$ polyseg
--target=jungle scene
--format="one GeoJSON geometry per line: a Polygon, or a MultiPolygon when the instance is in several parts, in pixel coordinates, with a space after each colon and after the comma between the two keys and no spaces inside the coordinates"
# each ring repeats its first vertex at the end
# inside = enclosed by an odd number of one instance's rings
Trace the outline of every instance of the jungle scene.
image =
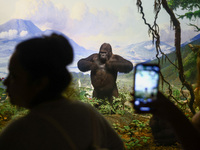
{"type": "MultiPolygon", "coordinates": [[[[118,45],[113,46],[113,54],[118,54],[130,61],[133,65],[133,69],[127,73],[118,73],[116,82],[118,89],[118,97],[113,96],[111,104],[109,99],[96,98],[92,96],[94,88],[91,81],[90,72],[83,72],[77,69],[77,61],[94,53],[98,53],[99,49],[92,49],[92,47],[85,48],[78,44],[77,40],[72,40],[70,34],[66,36],[69,40],[74,49],[75,53],[74,63],[69,68],[72,77],[72,81],[69,87],[63,93],[64,96],[70,99],[78,100],[91,105],[95,108],[106,118],[113,128],[119,135],[123,141],[126,149],[129,150],[181,150],[181,145],[173,132],[164,141],[155,138],[152,132],[160,132],[162,131],[153,131],[157,124],[151,120],[152,115],[147,113],[143,114],[139,114],[135,113],[132,103],[133,98],[134,68],[135,64],[142,62],[159,64],[161,70],[160,77],[159,90],[165,94],[190,120],[193,116],[200,108],[200,101],[196,100],[197,77],[198,73],[197,67],[200,59],[200,30],[198,22],[200,15],[200,1],[187,0],[151,0],[153,14],[153,18],[147,20],[145,9],[147,4],[142,0],[135,0],[128,3],[136,6],[137,10],[135,10],[138,15],[141,22],[140,26],[145,26],[145,34],[149,40],[122,47],[118,45]],[[172,40],[171,45],[164,40],[165,33],[159,25],[159,15],[160,11],[164,12],[168,19],[168,32],[172,32],[171,36],[172,40]],[[186,19],[188,22],[183,24],[191,28],[186,32],[182,27],[182,20],[186,19]],[[150,44],[151,49],[147,48],[150,44]]],[[[58,28],[54,29],[53,27],[49,29],[43,30],[39,28],[39,23],[33,24],[38,20],[29,21],[33,19],[26,16],[22,19],[11,19],[5,22],[0,20],[0,96],[0,132],[12,121],[27,114],[29,110],[19,107],[10,104],[9,99],[6,92],[6,88],[3,84],[8,73],[7,69],[10,56],[12,55],[15,45],[27,38],[39,35],[48,35],[53,32],[61,33],[62,31],[58,28]],[[8,36],[12,34],[12,38],[8,36]]],[[[164,127],[168,127],[168,123],[162,122],[164,127]]],[[[86,41],[75,37],[80,40],[80,45],[86,41]]],[[[170,129],[162,132],[164,136],[170,129]]],[[[43,0],[40,1],[46,4],[43,0]]]]}

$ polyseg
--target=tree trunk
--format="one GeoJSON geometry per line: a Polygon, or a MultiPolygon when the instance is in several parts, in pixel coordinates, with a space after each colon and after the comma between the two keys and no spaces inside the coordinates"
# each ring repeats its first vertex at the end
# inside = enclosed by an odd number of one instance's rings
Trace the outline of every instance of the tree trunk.
{"type": "Polygon", "coordinates": [[[191,98],[188,105],[192,113],[195,114],[195,111],[193,105],[195,97],[194,92],[192,85],[185,80],[184,73],[183,65],[182,60],[181,49],[180,45],[181,47],[181,30],[180,23],[176,17],[175,16],[173,12],[169,7],[166,0],[162,0],[162,4],[164,8],[170,16],[174,27],[175,27],[175,41],[176,55],[178,62],[178,68],[179,74],[179,78],[183,85],[184,86],[190,91],[191,98]]]}

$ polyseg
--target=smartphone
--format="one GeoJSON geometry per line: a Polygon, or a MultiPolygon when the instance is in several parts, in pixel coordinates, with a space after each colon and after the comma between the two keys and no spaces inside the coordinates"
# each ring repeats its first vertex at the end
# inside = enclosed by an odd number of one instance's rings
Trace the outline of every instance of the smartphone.
{"type": "Polygon", "coordinates": [[[160,68],[157,64],[153,64],[142,63],[135,65],[134,74],[134,102],[133,100],[134,105],[134,109],[139,113],[144,112],[148,112],[152,110],[153,108],[143,106],[145,105],[143,104],[149,103],[153,102],[152,101],[157,99],[158,90],[159,84],[159,78],[160,68]]]}

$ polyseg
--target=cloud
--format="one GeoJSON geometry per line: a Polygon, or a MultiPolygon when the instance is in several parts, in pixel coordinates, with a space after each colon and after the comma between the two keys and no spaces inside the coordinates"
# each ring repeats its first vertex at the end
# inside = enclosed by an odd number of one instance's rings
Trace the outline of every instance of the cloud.
{"type": "Polygon", "coordinates": [[[68,17],[66,9],[65,9],[62,7],[54,5],[50,0],[39,0],[35,1],[31,0],[19,0],[16,4],[16,8],[15,15],[12,17],[17,18],[18,18],[30,20],[35,24],[41,28],[42,30],[49,29],[59,30],[62,31],[62,29],[66,27],[68,17]]]}
{"type": "Polygon", "coordinates": [[[29,32],[22,30],[24,31],[21,31],[19,35],[21,36],[19,37],[23,37],[27,35],[28,33],[29,32]]]}
{"type": "MultiPolygon", "coordinates": [[[[151,37],[148,36],[148,27],[144,23],[142,19],[142,15],[138,11],[136,6],[131,0],[124,2],[120,1],[116,2],[117,7],[111,5],[115,1],[109,2],[102,0],[96,1],[92,3],[85,1],[63,2],[59,1],[60,3],[56,2],[52,0],[19,0],[16,4],[16,9],[15,14],[12,18],[18,18],[30,20],[35,24],[42,30],[51,29],[60,31],[64,33],[71,38],[80,45],[84,46],[86,48],[92,48],[96,47],[98,49],[100,45],[104,42],[109,42],[114,45],[126,45],[139,42],[151,40],[151,37]]],[[[163,14],[167,12],[161,12],[162,17],[161,22],[166,22],[169,24],[163,24],[159,23],[160,29],[161,40],[171,45],[174,45],[174,31],[170,28],[169,21],[169,17],[165,14],[163,18],[163,14]]],[[[152,22],[155,14],[153,12],[153,6],[151,2],[144,3],[146,20],[152,22]]],[[[193,28],[182,30],[182,42],[183,42],[194,36],[193,28]]]]}
{"type": "Polygon", "coordinates": [[[42,30],[51,29],[60,31],[64,33],[77,42],[80,41],[85,41],[79,44],[85,45],[87,42],[90,46],[94,45],[92,41],[89,41],[91,38],[98,43],[102,41],[104,42],[108,39],[112,39],[112,42],[116,41],[120,42],[129,41],[133,35],[138,35],[136,34],[137,28],[137,22],[139,18],[136,17],[138,12],[134,10],[134,8],[128,5],[120,7],[119,11],[113,12],[111,9],[101,8],[89,5],[83,1],[77,2],[69,8],[65,7],[65,5],[61,5],[55,4],[49,0],[39,0],[35,1],[29,0],[19,0],[16,5],[15,17],[23,19],[31,20],[35,24],[42,30]]]}
{"type": "Polygon", "coordinates": [[[3,32],[0,33],[0,38],[12,39],[17,37],[18,31],[16,30],[8,30],[10,31],[5,32],[7,31],[3,32]]]}
{"type": "Polygon", "coordinates": [[[9,40],[19,37],[25,37],[28,33],[28,32],[24,30],[19,33],[18,32],[18,31],[14,29],[10,29],[12,30],[1,32],[0,34],[0,38],[5,39],[9,39],[9,40]]]}
{"type": "MultiPolygon", "coordinates": [[[[174,46],[175,32],[172,27],[171,29],[169,24],[163,24],[161,25],[160,26],[160,33],[161,41],[163,41],[173,46],[174,46]]],[[[185,26],[184,29],[181,30],[181,43],[183,43],[187,41],[192,38],[198,34],[198,33],[193,31],[195,30],[191,27],[187,26],[185,26]]]]}
{"type": "Polygon", "coordinates": [[[155,47],[152,43],[151,45],[143,46],[148,50],[150,50],[155,47]]]}
{"type": "Polygon", "coordinates": [[[79,21],[83,19],[82,18],[88,17],[87,16],[88,12],[89,14],[89,9],[87,5],[85,3],[81,2],[77,3],[75,3],[77,4],[73,6],[72,9],[71,14],[70,12],[70,17],[73,19],[75,19],[79,21]]]}
{"type": "Polygon", "coordinates": [[[166,45],[162,45],[160,46],[161,50],[165,50],[169,48],[166,47],[166,45]]]}

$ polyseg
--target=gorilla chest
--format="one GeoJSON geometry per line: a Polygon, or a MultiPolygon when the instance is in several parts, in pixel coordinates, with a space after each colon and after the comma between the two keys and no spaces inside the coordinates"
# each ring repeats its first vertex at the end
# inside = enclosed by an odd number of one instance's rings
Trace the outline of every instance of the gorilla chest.
{"type": "Polygon", "coordinates": [[[109,72],[111,71],[106,70],[105,65],[105,64],[101,66],[100,64],[99,67],[96,71],[92,71],[91,74],[91,80],[94,87],[100,87],[108,85],[114,85],[116,80],[116,76],[115,73],[109,72]]]}
{"type": "Polygon", "coordinates": [[[105,64],[101,64],[103,65],[99,65],[98,68],[95,73],[94,73],[96,77],[101,78],[99,77],[103,78],[101,77],[106,77],[107,72],[106,69],[105,64]]]}

